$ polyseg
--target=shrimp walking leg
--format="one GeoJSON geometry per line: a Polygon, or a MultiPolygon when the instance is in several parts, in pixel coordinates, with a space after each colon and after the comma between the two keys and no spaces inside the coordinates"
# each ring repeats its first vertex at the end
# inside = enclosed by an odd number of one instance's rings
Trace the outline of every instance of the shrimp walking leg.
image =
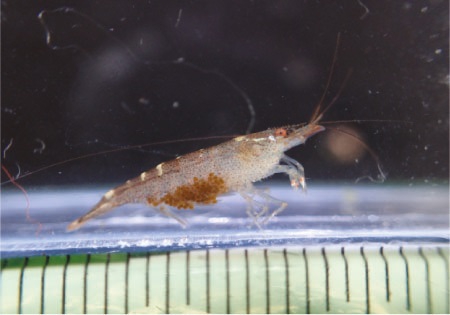
{"type": "Polygon", "coordinates": [[[245,199],[247,203],[246,212],[248,216],[249,217],[253,219],[253,223],[259,228],[262,229],[261,225],[260,224],[257,219],[257,212],[255,208],[255,204],[256,202],[253,197],[246,192],[242,192],[241,190],[240,194],[243,199],[245,199]]]}
{"type": "Polygon", "coordinates": [[[286,173],[289,177],[291,184],[292,187],[297,188],[301,185],[303,190],[307,189],[306,188],[304,173],[304,172],[296,168],[295,166],[291,165],[276,165],[271,171],[271,175],[278,173],[286,173]]]}
{"type": "Polygon", "coordinates": [[[289,165],[295,166],[301,175],[304,175],[304,169],[303,167],[299,162],[292,158],[284,154],[283,155],[280,160],[281,161],[289,165]]]}
{"type": "Polygon", "coordinates": [[[261,229],[263,225],[267,224],[269,220],[278,214],[282,211],[287,207],[287,203],[275,198],[271,196],[263,190],[256,189],[252,185],[252,188],[245,192],[240,192],[240,194],[247,202],[247,215],[253,219],[253,223],[261,229]],[[279,205],[275,210],[269,213],[270,208],[269,207],[270,203],[275,203],[279,205]],[[258,201],[256,198],[262,199],[262,201],[258,201]]]}
{"type": "Polygon", "coordinates": [[[279,167],[274,169],[275,173],[285,173],[289,175],[291,183],[291,187],[292,186],[296,188],[301,185],[303,190],[305,190],[306,186],[303,166],[297,161],[296,160],[291,158],[286,155],[283,155],[280,160],[280,161],[285,163],[288,165],[279,165],[277,166],[279,167]],[[282,168],[282,166],[286,166],[289,168],[282,168]]]}
{"type": "Polygon", "coordinates": [[[271,218],[272,218],[281,212],[286,208],[288,204],[287,203],[283,201],[273,197],[263,190],[257,190],[256,194],[265,201],[265,205],[263,209],[259,214],[258,212],[258,219],[262,217],[261,224],[263,225],[267,224],[271,218]],[[268,205],[271,203],[275,203],[279,205],[276,209],[269,213],[269,209],[268,205]]]}
{"type": "Polygon", "coordinates": [[[188,226],[187,222],[180,217],[171,212],[172,211],[168,208],[164,206],[161,206],[159,209],[162,214],[166,215],[166,216],[174,219],[179,223],[185,228],[188,226]]]}

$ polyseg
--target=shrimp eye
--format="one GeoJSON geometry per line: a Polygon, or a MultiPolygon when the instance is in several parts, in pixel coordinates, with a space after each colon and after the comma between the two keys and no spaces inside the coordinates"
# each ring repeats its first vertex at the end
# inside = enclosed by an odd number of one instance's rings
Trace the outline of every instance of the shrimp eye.
{"type": "Polygon", "coordinates": [[[279,128],[275,130],[275,136],[286,137],[287,137],[287,130],[283,128],[279,128]]]}

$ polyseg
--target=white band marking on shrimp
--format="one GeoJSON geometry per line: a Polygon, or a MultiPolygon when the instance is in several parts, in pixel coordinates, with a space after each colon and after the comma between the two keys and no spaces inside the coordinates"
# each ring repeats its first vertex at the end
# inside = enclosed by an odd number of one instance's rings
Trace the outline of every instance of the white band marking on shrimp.
{"type": "Polygon", "coordinates": [[[272,140],[269,136],[268,138],[266,137],[262,137],[264,138],[260,138],[250,139],[255,142],[267,141],[267,139],[272,140]]]}
{"type": "Polygon", "coordinates": [[[105,193],[104,197],[107,199],[111,199],[111,197],[115,194],[114,190],[112,190],[108,191],[107,193],[105,193]]]}
{"type": "Polygon", "coordinates": [[[158,175],[159,177],[163,175],[163,171],[162,167],[164,163],[161,163],[156,166],[156,171],[157,169],[158,175]]]}
{"type": "Polygon", "coordinates": [[[146,172],[142,172],[140,176],[140,179],[143,181],[145,181],[147,173],[146,175],[146,172]]]}

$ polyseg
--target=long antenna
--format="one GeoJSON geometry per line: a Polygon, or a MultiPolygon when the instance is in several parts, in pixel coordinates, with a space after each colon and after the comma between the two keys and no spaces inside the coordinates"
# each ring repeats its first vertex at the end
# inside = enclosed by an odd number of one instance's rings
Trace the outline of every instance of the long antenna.
{"type": "Polygon", "coordinates": [[[386,180],[387,176],[385,172],[383,170],[381,164],[380,159],[376,153],[374,151],[367,143],[357,136],[356,135],[341,129],[338,127],[327,127],[328,130],[330,130],[344,134],[351,137],[362,145],[365,149],[371,156],[375,162],[379,173],[377,177],[378,177],[378,180],[373,179],[371,176],[364,176],[357,179],[356,182],[357,182],[365,178],[369,179],[373,182],[377,182],[382,183],[386,180]]]}
{"type": "MultiPolygon", "coordinates": [[[[310,122],[314,122],[319,120],[323,113],[321,110],[322,108],[323,102],[325,98],[328,91],[335,68],[336,63],[341,39],[341,35],[340,31],[337,35],[336,45],[333,57],[331,68],[328,77],[326,86],[320,100],[319,101],[316,107],[310,120],[310,122]]],[[[329,107],[331,106],[327,106],[327,108],[329,107]]]]}
{"type": "Polygon", "coordinates": [[[353,70],[351,67],[347,72],[346,76],[337,93],[328,105],[321,111],[315,119],[311,121],[312,123],[317,122],[320,120],[325,113],[326,112],[331,108],[340,96],[348,81],[353,71],[353,70]]]}

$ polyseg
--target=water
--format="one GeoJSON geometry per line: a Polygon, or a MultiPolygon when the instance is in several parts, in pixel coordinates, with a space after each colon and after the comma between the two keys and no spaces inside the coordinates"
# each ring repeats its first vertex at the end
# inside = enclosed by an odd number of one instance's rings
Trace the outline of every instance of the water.
{"type": "Polygon", "coordinates": [[[285,177],[281,176],[282,186],[269,182],[261,184],[272,188],[273,195],[289,202],[289,207],[262,230],[254,227],[245,212],[245,202],[237,196],[225,196],[217,205],[180,213],[191,223],[186,229],[143,205],[126,206],[93,221],[75,233],[65,232],[66,224],[90,209],[106,191],[120,183],[177,156],[221,142],[224,138],[148,146],[71,161],[17,180],[30,194],[31,216],[42,223],[42,230],[36,235],[37,225],[25,220],[25,199],[12,184],[2,184],[2,255],[14,255],[119,250],[123,248],[149,250],[286,243],[349,242],[448,242],[448,176],[449,172],[448,125],[448,2],[435,2],[425,5],[396,2],[385,5],[374,2],[314,2],[258,3],[235,1],[211,4],[164,2],[111,4],[103,1],[95,7],[80,3],[73,6],[10,3],[2,9],[2,165],[15,177],[65,160],[131,145],[198,137],[234,135],[308,121],[324,91],[336,47],[337,33],[341,34],[337,60],[324,105],[328,104],[338,92],[349,68],[354,70],[336,103],[325,113],[324,121],[351,120],[352,124],[339,127],[353,132],[375,152],[387,176],[385,184],[352,184],[359,177],[379,175],[377,161],[344,133],[324,132],[286,153],[304,166],[310,188],[307,195],[291,190],[285,177]],[[358,123],[358,119],[375,121],[358,123]]]}

